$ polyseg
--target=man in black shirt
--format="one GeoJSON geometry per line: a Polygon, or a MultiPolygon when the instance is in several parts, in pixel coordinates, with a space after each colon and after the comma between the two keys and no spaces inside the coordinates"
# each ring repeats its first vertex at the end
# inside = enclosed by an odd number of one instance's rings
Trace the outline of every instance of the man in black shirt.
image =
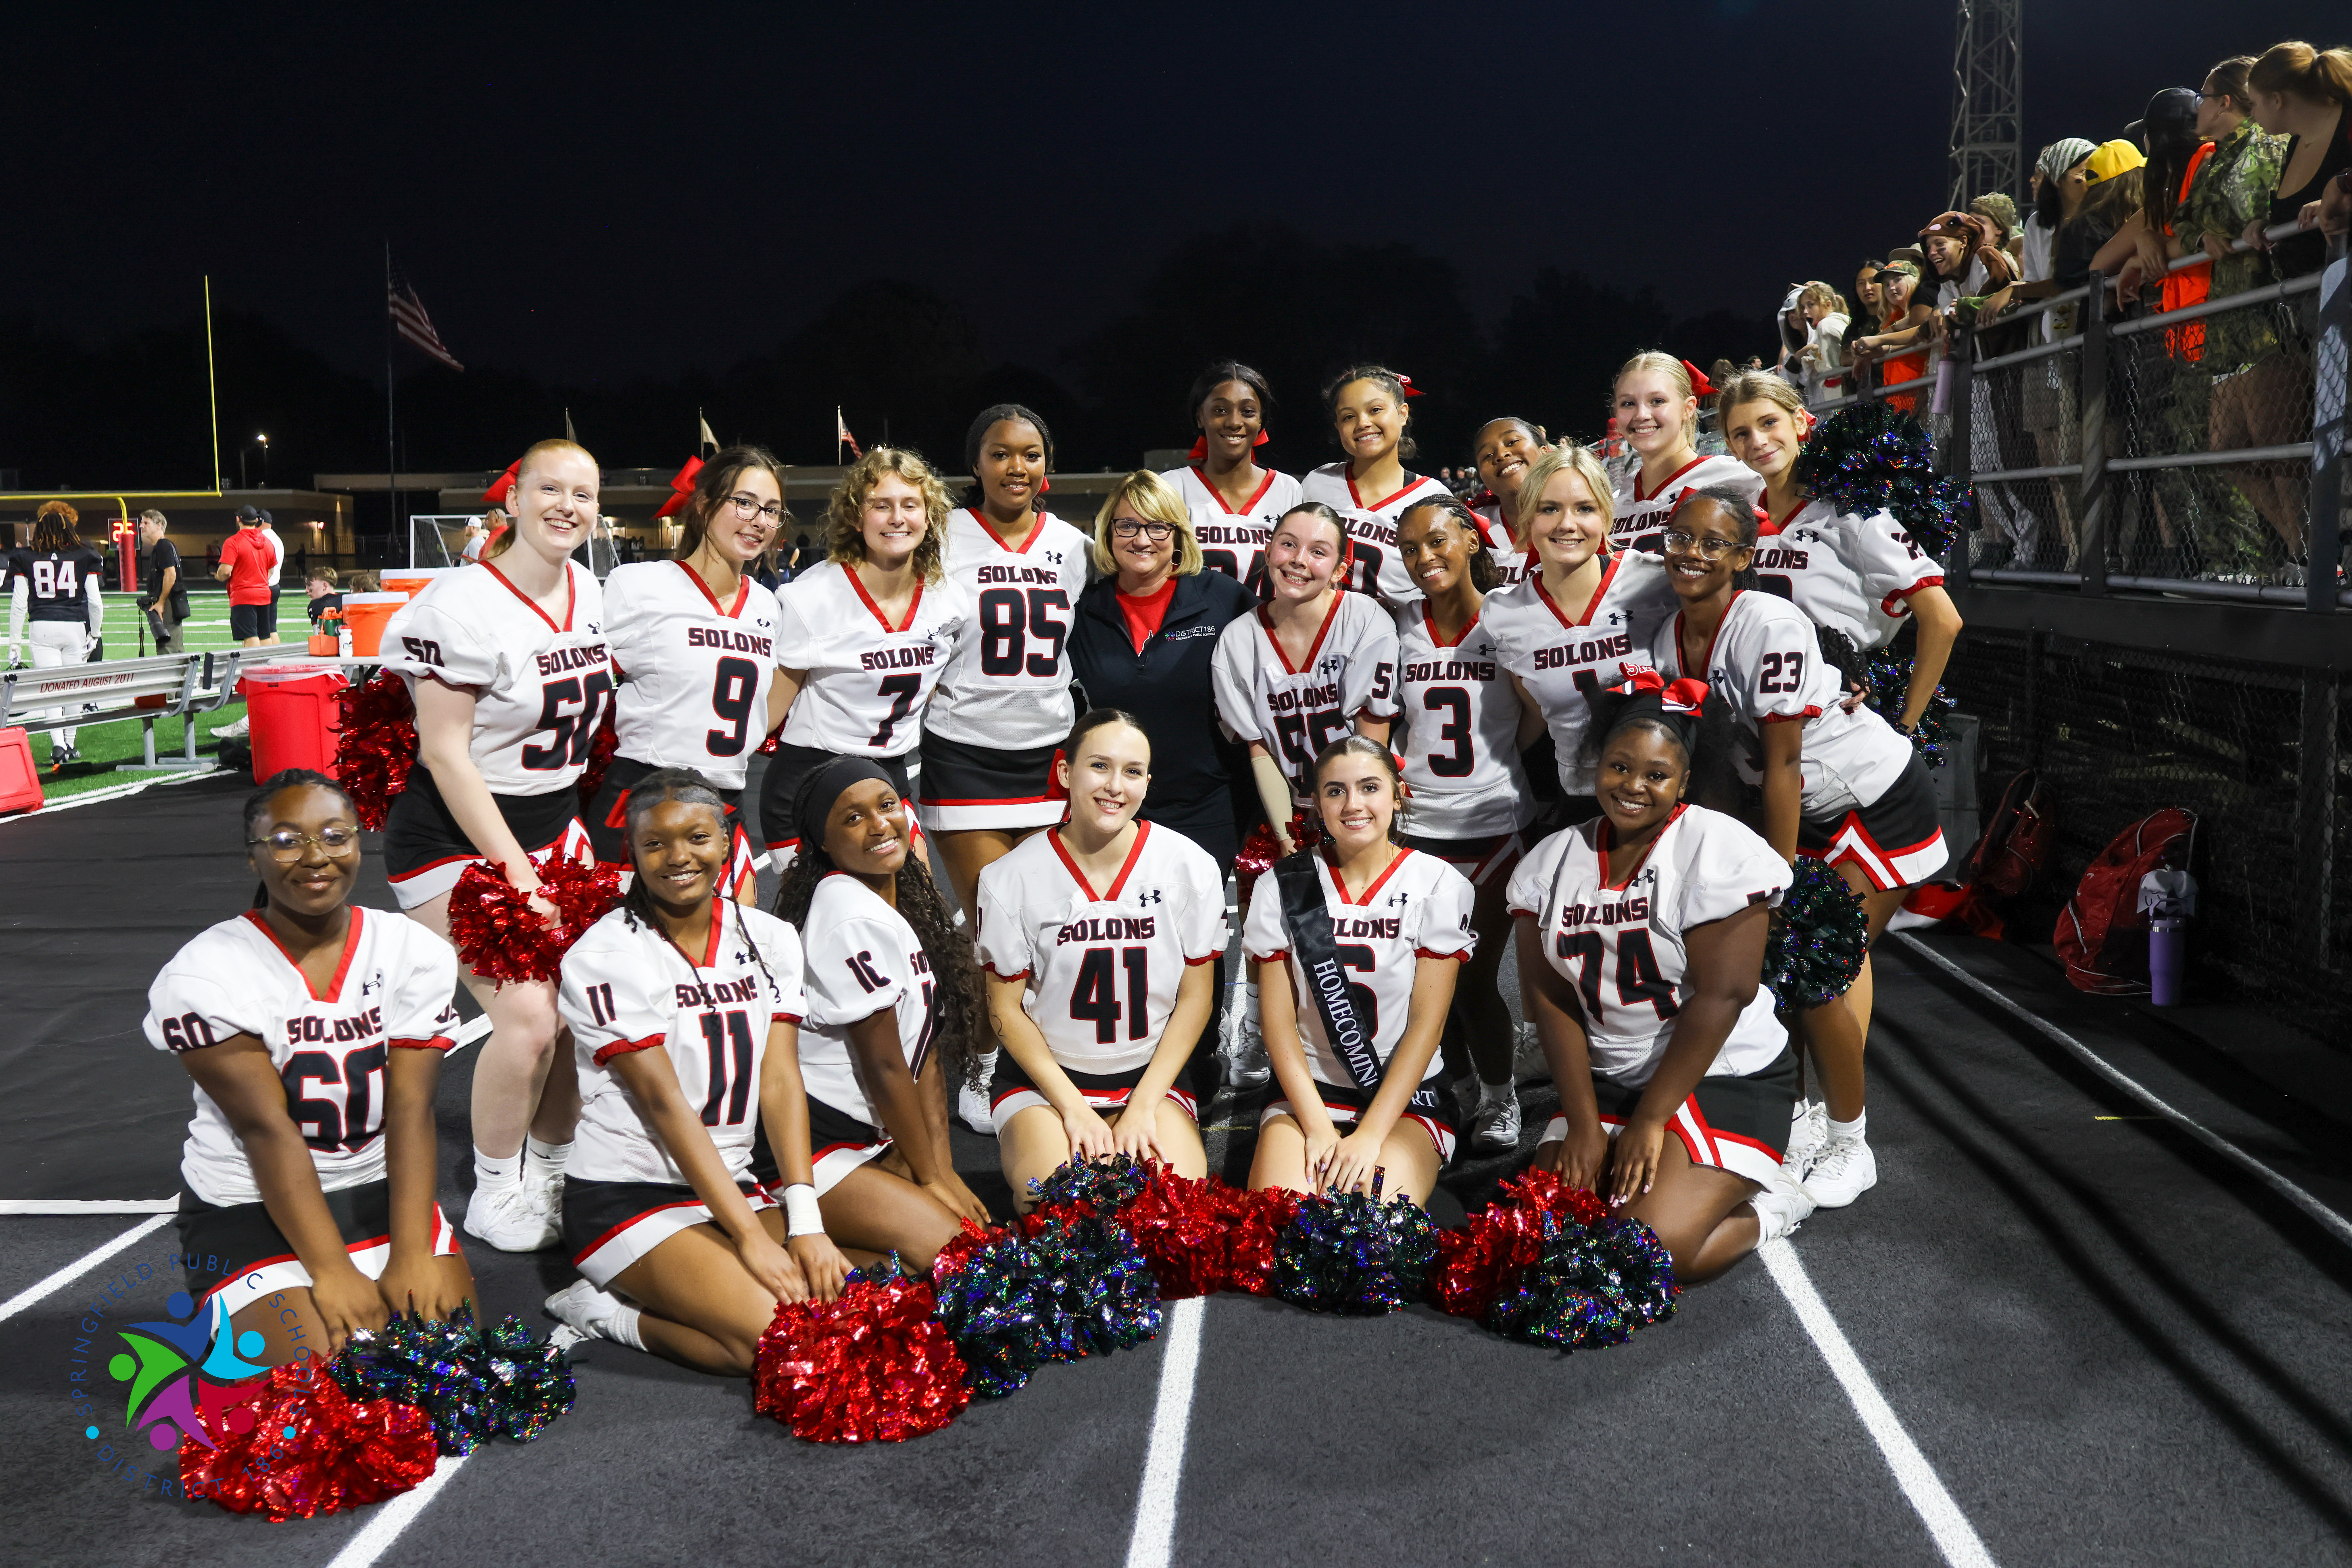
{"type": "Polygon", "coordinates": [[[158,653],[184,652],[180,626],[188,616],[188,602],[177,550],[165,537],[167,520],[160,510],[150,509],[142,514],[139,537],[147,555],[141,606],[146,613],[158,653]]]}

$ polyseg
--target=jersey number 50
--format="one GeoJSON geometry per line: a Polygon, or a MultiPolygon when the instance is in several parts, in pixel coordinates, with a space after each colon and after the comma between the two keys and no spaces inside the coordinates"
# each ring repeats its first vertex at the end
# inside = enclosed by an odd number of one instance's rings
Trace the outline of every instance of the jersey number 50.
{"type": "Polygon", "coordinates": [[[520,752],[520,764],[528,770],[549,771],[585,763],[604,709],[611,700],[614,686],[608,673],[599,670],[584,676],[546,682],[542,689],[542,708],[534,729],[552,731],[552,742],[546,746],[527,745],[520,752]]]}

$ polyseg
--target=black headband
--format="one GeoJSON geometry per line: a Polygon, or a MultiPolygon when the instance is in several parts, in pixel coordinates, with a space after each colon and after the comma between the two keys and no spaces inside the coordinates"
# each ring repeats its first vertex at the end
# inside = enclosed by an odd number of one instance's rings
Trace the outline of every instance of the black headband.
{"type": "Polygon", "coordinates": [[[823,848],[826,820],[844,790],[863,780],[877,780],[897,788],[891,774],[870,758],[854,756],[835,757],[804,778],[793,800],[793,818],[803,854],[823,848]]]}

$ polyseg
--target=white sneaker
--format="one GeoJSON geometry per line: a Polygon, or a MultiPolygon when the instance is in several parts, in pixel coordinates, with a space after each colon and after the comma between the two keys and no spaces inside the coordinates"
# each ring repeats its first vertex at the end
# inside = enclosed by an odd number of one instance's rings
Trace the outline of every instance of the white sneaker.
{"type": "Polygon", "coordinates": [[[1517,1025],[1512,1074],[1517,1082],[1549,1081],[1551,1076],[1549,1064],[1540,1044],[1535,1025],[1529,1021],[1517,1025]]]}
{"type": "Polygon", "coordinates": [[[464,1229],[499,1250],[518,1253],[537,1252],[561,1241],[561,1226],[553,1212],[543,1204],[543,1188],[520,1179],[511,1184],[495,1189],[478,1185],[468,1201],[464,1229]]]}
{"type": "Polygon", "coordinates": [[[535,1194],[537,1200],[560,1226],[565,1178],[563,1167],[534,1161],[526,1154],[523,1163],[523,1184],[535,1194]]]}
{"type": "Polygon", "coordinates": [[[1508,1152],[1516,1150],[1522,1130],[1521,1107],[1514,1092],[1499,1098],[1482,1097],[1471,1115],[1471,1143],[1474,1151],[1488,1152],[1508,1152]]]}
{"type": "Polygon", "coordinates": [[[249,734],[249,716],[241,716],[237,721],[218,727],[213,733],[215,738],[247,738],[249,734]]]}
{"type": "Polygon", "coordinates": [[[582,1340],[594,1338],[615,1338],[609,1331],[613,1317],[623,1305],[614,1296],[596,1289],[583,1278],[545,1300],[545,1310],[564,1325],[549,1335],[551,1343],[561,1342],[564,1348],[582,1340]]]}
{"type": "Polygon", "coordinates": [[[1828,1141],[1826,1102],[1801,1102],[1793,1115],[1788,1145],[1781,1163],[1782,1169],[1796,1184],[1804,1182],[1812,1165],[1822,1153],[1828,1141]]]}
{"type": "Polygon", "coordinates": [[[1863,1137],[1829,1140],[1813,1163],[1804,1181],[1804,1189],[1820,1207],[1845,1207],[1876,1183],[1877,1173],[1874,1153],[1863,1137]]]}
{"type": "Polygon", "coordinates": [[[957,1116],[972,1131],[992,1138],[997,1135],[990,1095],[985,1091],[965,1087],[959,1089],[957,1103],[957,1116]]]}
{"type": "Polygon", "coordinates": [[[1815,1210],[1816,1203],[1808,1191],[1783,1173],[1748,1201],[1759,1221],[1759,1245],[1790,1235],[1815,1210]]]}

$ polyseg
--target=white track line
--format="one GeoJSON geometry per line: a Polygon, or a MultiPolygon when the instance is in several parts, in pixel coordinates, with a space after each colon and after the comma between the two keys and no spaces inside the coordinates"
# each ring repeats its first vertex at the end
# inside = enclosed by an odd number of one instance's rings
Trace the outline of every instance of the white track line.
{"type": "Polygon", "coordinates": [[[0,1305],[0,1321],[5,1321],[31,1307],[147,1235],[168,1224],[173,1215],[160,1213],[121,1234],[112,1240],[55,1272],[0,1305]]]}
{"type": "Polygon", "coordinates": [[[2105,1059],[2075,1037],[2042,1018],[1907,933],[1896,933],[1896,938],[1927,961],[2052,1039],[2101,1076],[2221,1156],[2234,1163],[2289,1201],[2342,1242],[2352,1246],[2352,1221],[2237,1145],[2173,1106],[2105,1059]]]}
{"type": "Polygon", "coordinates": [[[1924,1522],[1944,1559],[1955,1568],[1995,1568],[1993,1560],[1874,1384],[1811,1284],[1793,1249],[1784,1238],[1764,1244],[1757,1252],[1845,1393],[1906,1498],[1924,1522]]]}
{"type": "Polygon", "coordinates": [[[8,821],[20,821],[83,805],[128,797],[151,789],[217,775],[223,771],[215,763],[201,763],[197,767],[175,773],[160,773],[128,784],[83,792],[5,819],[8,821]]]}
{"type": "Polygon", "coordinates": [[[469,1456],[444,1456],[437,1460],[435,1471],[415,1487],[386,1502],[328,1563],[328,1568],[371,1568],[429,1503],[469,1456]]]}
{"type": "Polygon", "coordinates": [[[149,1215],[175,1213],[179,1207],[176,1197],[147,1200],[0,1200],[0,1215],[41,1216],[144,1214],[149,1215]]]}
{"type": "Polygon", "coordinates": [[[1171,1562],[1178,1495],[1198,1365],[1205,1299],[1194,1297],[1175,1301],[1169,1310],[1162,1372],[1126,1565],[1129,1568],[1166,1568],[1171,1562]]]}

